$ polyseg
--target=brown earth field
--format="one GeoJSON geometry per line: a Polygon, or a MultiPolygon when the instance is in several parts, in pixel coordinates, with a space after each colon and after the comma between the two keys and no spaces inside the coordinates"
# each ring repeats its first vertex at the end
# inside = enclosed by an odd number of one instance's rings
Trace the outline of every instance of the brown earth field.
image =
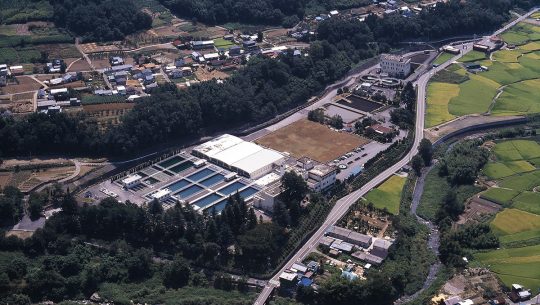
{"type": "Polygon", "coordinates": [[[298,158],[305,156],[320,162],[326,163],[353,150],[353,149],[371,142],[368,139],[351,134],[338,132],[332,130],[327,126],[304,119],[293,123],[269,134],[256,141],[259,144],[280,151],[290,153],[293,157],[298,158]]]}

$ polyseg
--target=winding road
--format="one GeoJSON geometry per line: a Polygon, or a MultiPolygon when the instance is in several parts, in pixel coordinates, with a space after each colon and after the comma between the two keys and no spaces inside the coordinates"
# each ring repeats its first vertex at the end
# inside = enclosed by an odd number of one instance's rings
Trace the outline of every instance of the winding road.
{"type": "MultiPolygon", "coordinates": [[[[462,52],[445,63],[422,74],[414,83],[417,89],[417,100],[415,134],[414,140],[411,149],[406,156],[371,180],[359,189],[343,197],[337,201],[324,222],[314,234],[309,239],[289,260],[268,282],[254,302],[254,305],[261,305],[266,304],[273,291],[279,284],[279,275],[286,270],[294,263],[303,260],[317,245],[319,240],[324,234],[330,226],[334,225],[341,217],[345,215],[351,206],[353,204],[370,190],[384,181],[405,165],[410,162],[413,156],[417,154],[420,141],[424,138],[424,128],[426,104],[426,95],[427,85],[431,77],[438,72],[444,69],[457,60],[472,50],[473,42],[463,43],[466,47],[462,52]]],[[[424,223],[429,227],[431,231],[428,243],[433,251],[438,255],[438,234],[433,224],[423,219],[416,215],[416,211],[423,188],[415,187],[416,205],[411,205],[411,210],[418,220],[424,223]]],[[[434,279],[441,264],[437,263],[432,266],[422,289],[413,295],[404,297],[397,301],[403,303],[408,302],[414,299],[425,289],[430,286],[434,279]]],[[[498,35],[526,18],[539,9],[537,7],[526,14],[514,20],[492,34],[498,35]]],[[[490,35],[482,39],[489,39],[490,35]]]]}

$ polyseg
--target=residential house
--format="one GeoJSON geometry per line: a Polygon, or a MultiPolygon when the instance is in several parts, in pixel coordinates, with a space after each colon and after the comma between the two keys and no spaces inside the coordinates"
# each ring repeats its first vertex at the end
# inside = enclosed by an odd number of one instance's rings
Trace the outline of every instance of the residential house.
{"type": "Polygon", "coordinates": [[[243,43],[242,44],[244,49],[248,50],[252,50],[257,48],[257,46],[256,42],[252,40],[247,40],[249,41],[243,41],[243,43]]]}
{"type": "Polygon", "coordinates": [[[229,56],[237,56],[241,54],[241,50],[240,46],[235,46],[237,45],[230,47],[229,50],[229,56]]]}
{"type": "Polygon", "coordinates": [[[212,40],[208,40],[204,41],[191,41],[191,48],[194,50],[198,50],[214,48],[214,41],[212,40]]]}

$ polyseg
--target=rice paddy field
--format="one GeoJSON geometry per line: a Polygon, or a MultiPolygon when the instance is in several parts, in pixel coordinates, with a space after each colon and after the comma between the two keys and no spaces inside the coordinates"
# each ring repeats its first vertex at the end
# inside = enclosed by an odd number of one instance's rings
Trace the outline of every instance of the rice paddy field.
{"type": "Polygon", "coordinates": [[[519,283],[536,292],[540,287],[540,245],[519,248],[503,249],[475,254],[475,258],[495,272],[507,287],[514,283],[519,283]]]}
{"type": "Polygon", "coordinates": [[[401,199],[401,194],[407,178],[401,176],[393,175],[382,184],[376,188],[372,190],[366,194],[365,199],[369,202],[373,203],[374,206],[379,209],[387,209],[391,213],[395,215],[399,214],[399,207],[401,199]]]}
{"type": "Polygon", "coordinates": [[[482,52],[476,51],[473,50],[466,54],[457,61],[462,62],[469,62],[478,61],[484,59],[486,59],[486,54],[482,52]]]}
{"type": "Polygon", "coordinates": [[[484,167],[483,171],[486,176],[497,181],[498,187],[491,188],[481,194],[482,198],[492,201],[506,207],[495,216],[490,223],[491,230],[498,236],[502,249],[473,254],[476,260],[496,273],[502,282],[507,286],[517,283],[535,291],[540,288],[540,193],[536,192],[540,183],[540,171],[536,169],[531,160],[536,160],[540,154],[540,144],[533,140],[520,140],[499,141],[491,150],[492,154],[490,162],[484,167]]]}
{"type": "Polygon", "coordinates": [[[524,23],[519,23],[501,36],[506,42],[518,45],[514,50],[505,49],[494,52],[489,60],[482,52],[471,51],[460,59],[460,63],[477,62],[481,65],[487,67],[487,71],[472,73],[468,72],[461,63],[452,65],[454,73],[468,77],[465,81],[457,82],[447,77],[448,71],[440,72],[432,80],[428,88],[426,127],[432,127],[464,115],[485,113],[496,116],[521,115],[536,113],[540,113],[540,100],[536,97],[540,84],[540,26],[524,23]],[[498,90],[502,90],[502,94],[498,95],[498,90]]]}
{"type": "Polygon", "coordinates": [[[448,53],[444,52],[440,54],[433,62],[434,65],[438,65],[442,64],[451,59],[455,55],[448,53]]]}

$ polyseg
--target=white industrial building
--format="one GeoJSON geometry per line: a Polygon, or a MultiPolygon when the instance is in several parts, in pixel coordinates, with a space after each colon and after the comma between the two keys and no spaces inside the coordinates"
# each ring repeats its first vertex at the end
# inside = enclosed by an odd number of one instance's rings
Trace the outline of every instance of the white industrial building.
{"type": "Polygon", "coordinates": [[[152,199],[156,199],[159,202],[165,201],[165,200],[169,199],[171,195],[171,191],[169,189],[165,188],[164,189],[160,189],[160,190],[156,192],[151,195],[152,199]]]}
{"type": "Polygon", "coordinates": [[[256,179],[269,173],[275,168],[281,165],[285,162],[285,156],[279,152],[269,149],[264,148],[254,143],[245,141],[237,137],[226,134],[215,139],[195,147],[192,152],[194,156],[204,158],[220,166],[236,172],[252,179],[256,179]]]}
{"type": "Polygon", "coordinates": [[[303,157],[297,160],[297,166],[304,171],[301,175],[306,181],[308,186],[311,190],[318,191],[322,191],[330,187],[334,184],[336,180],[337,168],[323,164],[306,157],[303,157]]]}
{"type": "Polygon", "coordinates": [[[126,188],[130,188],[139,184],[142,178],[143,177],[137,174],[133,174],[135,175],[130,175],[125,178],[121,181],[123,186],[126,188]]]}
{"type": "Polygon", "coordinates": [[[406,58],[402,56],[398,55],[388,54],[382,54],[380,57],[381,72],[393,77],[403,78],[407,76],[411,73],[411,62],[410,58],[406,58]]]}

